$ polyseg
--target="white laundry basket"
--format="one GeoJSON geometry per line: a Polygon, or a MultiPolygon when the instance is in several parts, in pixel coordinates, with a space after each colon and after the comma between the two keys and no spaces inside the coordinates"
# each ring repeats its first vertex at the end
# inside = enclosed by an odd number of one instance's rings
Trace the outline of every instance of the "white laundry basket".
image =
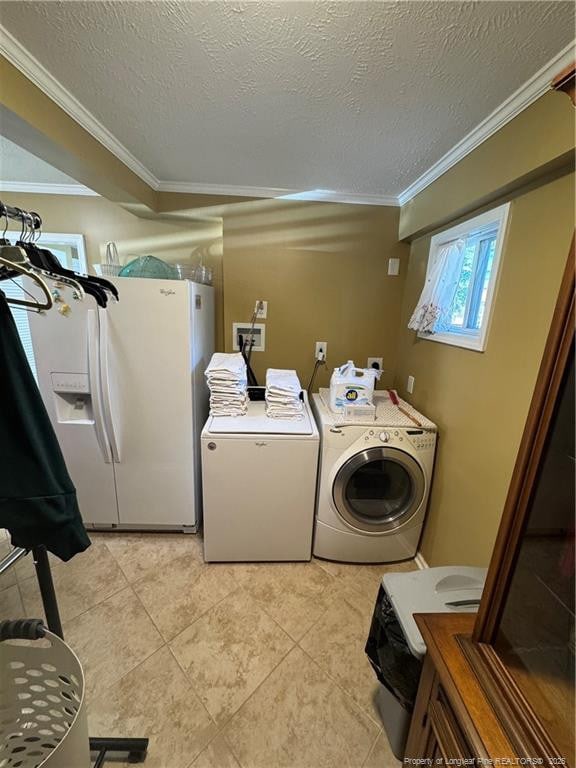
{"type": "Polygon", "coordinates": [[[46,629],[40,620],[0,621],[0,768],[90,768],[90,758],[85,699],[85,683],[82,667],[77,657],[64,641],[46,629]]]}

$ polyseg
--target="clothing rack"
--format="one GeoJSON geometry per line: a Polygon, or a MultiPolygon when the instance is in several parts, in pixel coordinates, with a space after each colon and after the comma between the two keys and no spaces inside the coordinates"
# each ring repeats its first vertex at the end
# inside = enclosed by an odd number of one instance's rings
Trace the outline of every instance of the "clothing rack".
{"type": "MultiPolygon", "coordinates": [[[[32,548],[33,559],[48,629],[62,639],[64,639],[60,615],[47,550],[43,545],[32,548]]],[[[93,768],[101,768],[104,764],[108,753],[128,753],[128,759],[130,763],[143,762],[146,756],[149,742],[148,738],[108,738],[90,737],[89,742],[91,752],[97,755],[93,768]]],[[[30,550],[19,547],[15,547],[0,562],[0,575],[7,571],[26,556],[30,554],[30,550]]]]}
{"type": "MultiPolygon", "coordinates": [[[[37,578],[48,627],[53,633],[63,639],[63,631],[50,567],[46,548],[42,545],[32,549],[37,578]]],[[[30,552],[22,547],[15,547],[0,563],[0,575],[13,566],[30,552]]]]}
{"type": "MultiPolygon", "coordinates": [[[[11,568],[31,552],[33,559],[44,612],[48,629],[64,641],[64,636],[56,594],[46,547],[39,545],[28,549],[16,546],[0,562],[0,575],[11,568]]],[[[128,762],[132,763],[143,762],[146,757],[149,742],[148,738],[89,738],[90,752],[97,754],[93,768],[101,768],[105,763],[108,753],[128,753],[128,762]]],[[[0,216],[21,222],[23,234],[26,228],[30,231],[41,230],[42,220],[38,213],[7,205],[0,201],[0,216]]]]}
{"type": "Polygon", "coordinates": [[[24,224],[26,224],[35,230],[40,229],[42,225],[42,220],[39,214],[33,211],[29,212],[17,207],[7,205],[0,201],[0,215],[4,216],[8,219],[17,220],[24,224]]]}
{"type": "Polygon", "coordinates": [[[81,273],[61,264],[58,258],[47,248],[42,248],[37,236],[42,227],[42,217],[35,211],[27,211],[19,207],[7,205],[0,200],[0,227],[2,225],[1,219],[5,219],[4,236],[0,238],[0,257],[2,261],[2,275],[13,279],[19,274],[28,276],[38,286],[44,297],[44,302],[40,297],[27,294],[33,301],[28,301],[25,297],[17,298],[13,296],[8,299],[9,304],[39,311],[50,309],[54,302],[65,306],[58,306],[59,311],[71,311],[58,292],[50,289],[46,281],[55,283],[57,290],[63,286],[73,289],[72,299],[83,301],[86,295],[93,297],[99,307],[105,309],[110,299],[118,301],[118,289],[113,283],[103,277],[81,273]],[[10,219],[20,222],[21,232],[18,240],[13,246],[5,237],[10,219]]]}

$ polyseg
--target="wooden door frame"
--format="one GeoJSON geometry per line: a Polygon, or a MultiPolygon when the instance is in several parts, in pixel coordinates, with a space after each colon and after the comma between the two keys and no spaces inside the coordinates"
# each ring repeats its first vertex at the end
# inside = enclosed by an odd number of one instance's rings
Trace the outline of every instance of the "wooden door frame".
{"type": "Polygon", "coordinates": [[[474,642],[493,644],[516,563],[520,544],[543,455],[545,445],[568,358],[574,343],[575,246],[573,238],[537,380],[506,500],[494,550],[492,556],[472,638],[474,642]]]}

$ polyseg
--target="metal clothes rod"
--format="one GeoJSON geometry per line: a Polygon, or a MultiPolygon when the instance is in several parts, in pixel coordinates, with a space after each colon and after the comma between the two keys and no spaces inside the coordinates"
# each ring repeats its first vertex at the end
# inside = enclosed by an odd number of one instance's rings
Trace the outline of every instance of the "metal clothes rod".
{"type": "Polygon", "coordinates": [[[44,546],[35,546],[33,550],[34,563],[45,615],[49,629],[60,638],[64,639],[63,631],[60,617],[56,594],[53,582],[47,551],[44,546]]]}
{"type": "Polygon", "coordinates": [[[28,550],[21,548],[15,548],[10,551],[8,555],[3,558],[0,562],[0,575],[6,571],[22,558],[28,554],[28,550]]]}
{"type": "Polygon", "coordinates": [[[22,223],[26,222],[32,225],[35,230],[41,228],[42,224],[42,220],[40,216],[37,212],[31,211],[29,212],[17,207],[7,205],[0,201],[0,215],[5,216],[9,219],[20,221],[22,223]]]}
{"type": "MultiPolygon", "coordinates": [[[[47,552],[45,546],[37,546],[32,548],[33,559],[45,614],[48,628],[63,640],[63,631],[50,567],[47,552]]],[[[30,550],[18,547],[9,552],[0,562],[0,575],[17,563],[20,559],[29,554],[30,550]]]]}

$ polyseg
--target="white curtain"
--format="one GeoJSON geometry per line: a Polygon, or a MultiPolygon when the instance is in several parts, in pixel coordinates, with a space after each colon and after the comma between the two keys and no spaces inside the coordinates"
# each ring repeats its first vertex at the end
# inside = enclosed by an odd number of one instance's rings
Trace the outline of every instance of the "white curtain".
{"type": "Polygon", "coordinates": [[[421,333],[434,334],[444,329],[449,325],[451,308],[460,277],[465,249],[465,240],[457,239],[442,244],[438,249],[428,275],[421,295],[408,324],[409,328],[421,333]]]}

